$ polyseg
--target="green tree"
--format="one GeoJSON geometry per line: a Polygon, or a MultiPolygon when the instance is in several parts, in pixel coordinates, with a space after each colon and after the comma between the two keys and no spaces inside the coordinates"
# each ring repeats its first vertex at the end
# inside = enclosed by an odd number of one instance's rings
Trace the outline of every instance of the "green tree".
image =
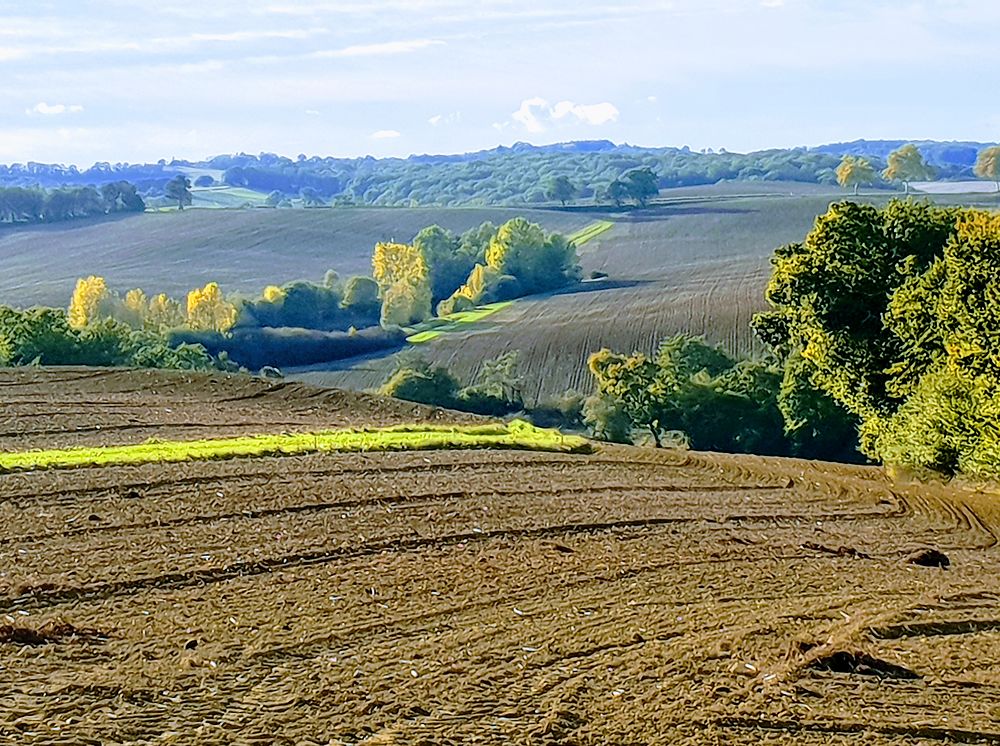
{"type": "Polygon", "coordinates": [[[887,159],[887,167],[883,172],[883,177],[889,181],[898,181],[903,183],[905,192],[909,194],[909,186],[911,181],[930,180],[934,175],[934,171],[924,160],[923,156],[915,145],[907,144],[892,152],[887,159]]]}
{"type": "Polygon", "coordinates": [[[606,395],[597,394],[587,398],[583,405],[583,422],[588,428],[593,437],[607,442],[632,444],[632,422],[622,406],[617,399],[606,395]]]}
{"type": "Polygon", "coordinates": [[[649,198],[656,196],[659,192],[658,183],[658,178],[651,168],[644,167],[630,170],[624,175],[623,180],[629,197],[633,199],[637,205],[645,207],[649,198]]]}
{"type": "Polygon", "coordinates": [[[974,169],[975,175],[981,178],[995,181],[997,192],[1000,192],[1000,146],[993,146],[984,149],[979,153],[974,169]]]}
{"type": "Polygon", "coordinates": [[[623,181],[616,179],[609,184],[605,192],[606,198],[614,202],[617,207],[621,207],[624,201],[629,198],[630,194],[628,186],[623,181]]]}
{"type": "Polygon", "coordinates": [[[860,186],[869,185],[875,182],[878,178],[874,169],[867,159],[846,154],[836,170],[837,182],[843,188],[852,188],[856,196],[860,186]]]}
{"type": "Polygon", "coordinates": [[[503,275],[511,275],[517,278],[525,293],[530,294],[553,289],[578,280],[581,275],[575,246],[560,234],[546,235],[540,226],[521,218],[514,218],[500,227],[491,241],[486,253],[487,265],[503,275]]]}
{"type": "Polygon", "coordinates": [[[416,356],[401,356],[399,365],[380,388],[379,394],[405,400],[434,406],[453,407],[456,401],[459,383],[445,367],[432,366],[425,360],[416,356]]]}
{"type": "Polygon", "coordinates": [[[623,355],[614,353],[608,349],[603,349],[589,356],[588,366],[595,379],[599,394],[615,401],[634,425],[646,429],[651,435],[657,448],[661,447],[662,434],[666,429],[667,408],[665,404],[665,393],[657,364],[643,354],[623,355]]]}
{"type": "Polygon", "coordinates": [[[183,210],[184,206],[192,204],[191,182],[184,174],[179,174],[165,184],[165,193],[168,198],[177,202],[178,210],[183,210]]]}
{"type": "Polygon", "coordinates": [[[413,240],[413,246],[423,255],[429,271],[432,291],[432,302],[436,303],[448,297],[460,287],[468,276],[475,263],[473,257],[462,251],[460,239],[449,231],[436,225],[423,228],[413,240]]]}
{"type": "Polygon", "coordinates": [[[559,175],[549,181],[546,192],[547,196],[551,199],[559,201],[563,206],[577,195],[578,189],[566,175],[559,175]]]}

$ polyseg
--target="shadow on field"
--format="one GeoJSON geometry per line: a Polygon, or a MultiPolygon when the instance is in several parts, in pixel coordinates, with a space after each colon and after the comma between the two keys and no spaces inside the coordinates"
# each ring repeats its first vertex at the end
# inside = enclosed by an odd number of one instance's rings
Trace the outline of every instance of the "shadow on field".
{"type": "Polygon", "coordinates": [[[664,205],[633,211],[620,217],[621,223],[640,223],[657,222],[680,216],[723,215],[747,215],[760,211],[754,209],[698,205],[685,206],[677,205],[664,205]]]}
{"type": "Polygon", "coordinates": [[[16,222],[11,223],[5,222],[0,222],[0,235],[15,232],[21,233],[28,232],[63,232],[72,229],[102,224],[119,222],[143,216],[142,212],[121,212],[109,214],[75,218],[66,220],[40,223],[16,222]]]}
{"type": "Polygon", "coordinates": [[[570,295],[631,288],[642,285],[655,284],[656,280],[625,280],[602,279],[582,282],[546,293],[529,296],[518,300],[541,300],[552,297],[566,295],[570,295]]]}

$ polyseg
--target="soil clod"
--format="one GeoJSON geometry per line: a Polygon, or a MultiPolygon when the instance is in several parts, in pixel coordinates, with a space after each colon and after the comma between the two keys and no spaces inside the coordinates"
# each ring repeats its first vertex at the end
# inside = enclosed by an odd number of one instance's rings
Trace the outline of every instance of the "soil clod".
{"type": "Polygon", "coordinates": [[[948,556],[939,550],[928,548],[916,552],[909,557],[907,561],[911,564],[926,567],[946,568],[950,566],[950,560],[948,556]]]}
{"type": "Polygon", "coordinates": [[[855,675],[876,677],[886,679],[898,679],[913,680],[921,678],[918,674],[905,667],[875,658],[867,654],[845,651],[838,651],[819,658],[810,663],[808,667],[813,670],[855,675]]]}

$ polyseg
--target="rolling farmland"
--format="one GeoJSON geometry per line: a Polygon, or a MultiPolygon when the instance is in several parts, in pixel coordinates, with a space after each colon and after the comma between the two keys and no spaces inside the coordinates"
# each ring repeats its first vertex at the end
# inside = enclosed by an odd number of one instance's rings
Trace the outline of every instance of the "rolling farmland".
{"type": "MultiPolygon", "coordinates": [[[[830,197],[804,196],[780,198],[765,194],[667,204],[644,211],[618,214],[589,214],[594,221],[609,219],[614,225],[580,248],[581,260],[585,278],[592,270],[609,274],[606,280],[589,281],[559,293],[520,300],[490,316],[484,323],[463,325],[460,330],[422,343],[418,349],[427,359],[445,364],[462,377],[474,377],[482,361],[511,350],[520,351],[528,401],[562,393],[570,387],[589,392],[591,385],[585,362],[589,354],[605,346],[624,351],[652,351],[664,337],[681,332],[700,334],[736,353],[747,354],[759,350],[748,324],[753,313],[764,307],[763,292],[770,273],[769,259],[776,246],[802,238],[830,202],[830,197]]],[[[339,369],[298,371],[293,376],[312,383],[363,389],[377,386],[384,380],[394,361],[379,357],[328,366],[339,369]]]]}
{"type": "Polygon", "coordinates": [[[329,268],[343,275],[370,274],[372,249],[377,241],[410,240],[421,228],[434,224],[460,232],[488,220],[499,223],[521,214],[553,231],[573,232],[590,224],[589,216],[563,212],[504,209],[386,208],[353,208],[349,209],[258,209],[236,210],[203,209],[132,215],[120,218],[28,227],[0,228],[0,303],[17,306],[43,305],[66,306],[78,277],[95,274],[105,277],[112,288],[124,291],[133,287],[179,296],[214,279],[226,290],[257,294],[267,285],[302,279],[320,281],[329,268]]]}
{"type": "MultiPolygon", "coordinates": [[[[307,744],[761,744],[943,744],[1000,742],[1000,688],[996,495],[936,485],[893,484],[876,468],[602,445],[592,454],[436,450],[406,453],[318,453],[171,464],[139,464],[0,473],[0,656],[0,740],[30,746],[90,743],[307,744]]],[[[474,422],[467,416],[361,395],[237,377],[76,369],[0,371],[0,448],[6,451],[405,423],[474,422]]]]}

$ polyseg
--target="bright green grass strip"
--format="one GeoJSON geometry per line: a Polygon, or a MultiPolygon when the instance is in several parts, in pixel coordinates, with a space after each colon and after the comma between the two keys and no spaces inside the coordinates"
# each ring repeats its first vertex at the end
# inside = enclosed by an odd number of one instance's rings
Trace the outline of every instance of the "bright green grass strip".
{"type": "Polygon", "coordinates": [[[442,335],[443,332],[438,330],[429,330],[414,334],[406,338],[406,341],[412,344],[419,344],[428,342],[442,335]]]}
{"type": "Polygon", "coordinates": [[[325,452],[393,451],[452,449],[507,449],[571,453],[585,453],[591,450],[590,442],[581,437],[564,435],[557,430],[538,428],[524,421],[516,420],[507,424],[502,423],[467,426],[408,425],[375,429],[326,431],[312,433],[263,435],[191,441],[153,441],[135,445],[77,448],[0,453],[0,471],[50,469],[180,462],[325,452]]]}
{"type": "Polygon", "coordinates": [[[574,243],[579,247],[594,239],[614,227],[614,223],[610,221],[603,221],[597,221],[568,236],[568,239],[574,243]]]}
{"type": "Polygon", "coordinates": [[[463,325],[478,322],[511,305],[514,301],[504,301],[485,305],[466,311],[458,312],[447,316],[435,318],[416,325],[409,330],[413,333],[406,338],[407,342],[415,344],[426,343],[444,334],[463,330],[463,325]]]}

